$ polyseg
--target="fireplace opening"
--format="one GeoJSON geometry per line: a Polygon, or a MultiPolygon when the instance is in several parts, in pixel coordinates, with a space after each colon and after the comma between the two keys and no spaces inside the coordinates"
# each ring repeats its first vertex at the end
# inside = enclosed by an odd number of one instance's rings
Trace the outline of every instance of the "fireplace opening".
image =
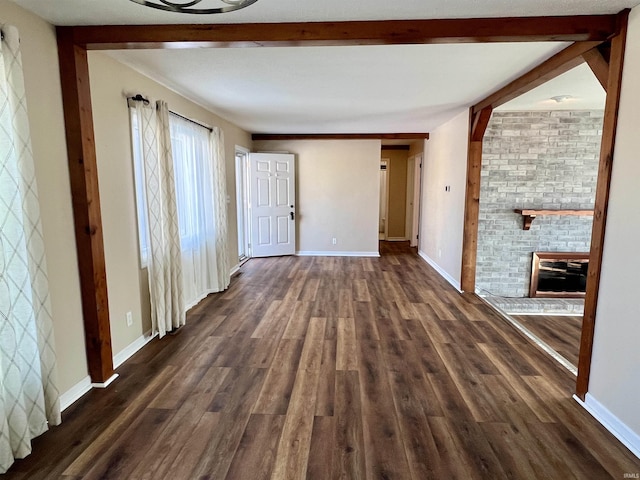
{"type": "Polygon", "coordinates": [[[530,298],[579,298],[585,296],[587,275],[589,259],[589,253],[561,252],[534,252],[533,257],[530,293],[530,298]]]}

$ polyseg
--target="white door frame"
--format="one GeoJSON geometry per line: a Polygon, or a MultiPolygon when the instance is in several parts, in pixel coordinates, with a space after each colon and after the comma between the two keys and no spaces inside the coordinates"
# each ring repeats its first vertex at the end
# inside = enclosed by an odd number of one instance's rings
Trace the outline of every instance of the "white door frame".
{"type": "Polygon", "coordinates": [[[238,250],[238,264],[240,265],[248,260],[251,256],[251,246],[250,241],[251,237],[250,212],[250,198],[248,189],[249,163],[249,150],[241,146],[235,145],[236,195],[237,218],[238,250]],[[241,236],[243,237],[242,246],[241,251],[241,236]]]}
{"type": "Polygon", "coordinates": [[[405,240],[411,240],[413,235],[413,214],[415,206],[414,199],[414,192],[415,188],[414,183],[415,170],[414,166],[415,162],[415,155],[408,157],[407,162],[406,188],[405,211],[405,240]]]}

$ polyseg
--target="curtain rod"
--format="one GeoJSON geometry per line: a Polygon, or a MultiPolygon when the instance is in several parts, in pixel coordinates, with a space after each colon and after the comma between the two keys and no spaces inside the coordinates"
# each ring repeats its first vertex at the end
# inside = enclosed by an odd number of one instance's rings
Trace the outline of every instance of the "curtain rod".
{"type": "MultiPolygon", "coordinates": [[[[170,114],[174,115],[182,119],[195,124],[201,127],[206,129],[210,132],[213,132],[213,128],[210,127],[199,122],[189,118],[170,110],[170,114]]],[[[135,101],[141,101],[145,105],[149,105],[150,103],[149,99],[145,98],[142,94],[137,94],[126,98],[135,101]]]]}
{"type": "Polygon", "coordinates": [[[201,127],[206,129],[210,132],[213,132],[213,128],[210,127],[199,122],[179,114],[175,112],[170,110],[170,114],[174,115],[182,119],[195,124],[201,127]]]}

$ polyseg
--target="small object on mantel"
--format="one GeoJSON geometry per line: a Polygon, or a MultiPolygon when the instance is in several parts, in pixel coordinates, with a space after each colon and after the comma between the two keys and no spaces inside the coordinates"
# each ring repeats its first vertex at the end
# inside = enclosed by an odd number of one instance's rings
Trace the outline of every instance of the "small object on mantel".
{"type": "Polygon", "coordinates": [[[529,230],[534,219],[539,215],[553,215],[576,216],[593,216],[594,212],[593,210],[559,210],[541,209],[537,210],[533,209],[514,209],[514,212],[523,216],[523,230],[529,230]]]}

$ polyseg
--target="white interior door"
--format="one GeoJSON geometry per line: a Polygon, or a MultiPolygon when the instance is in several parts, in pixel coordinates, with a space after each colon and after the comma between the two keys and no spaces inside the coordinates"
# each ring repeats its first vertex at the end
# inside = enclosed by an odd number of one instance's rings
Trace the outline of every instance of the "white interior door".
{"type": "Polygon", "coordinates": [[[251,233],[251,249],[253,257],[262,257],[288,255],[295,255],[295,160],[293,154],[252,153],[250,157],[251,166],[250,171],[251,233]]]}

